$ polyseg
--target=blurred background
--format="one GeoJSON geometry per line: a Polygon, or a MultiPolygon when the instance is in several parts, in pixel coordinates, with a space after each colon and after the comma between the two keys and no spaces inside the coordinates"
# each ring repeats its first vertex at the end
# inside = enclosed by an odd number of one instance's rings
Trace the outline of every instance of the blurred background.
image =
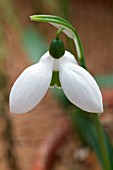
{"type": "MultiPolygon", "coordinates": [[[[66,122],[68,118],[68,114],[64,107],[59,103],[59,99],[49,90],[42,102],[32,111],[27,114],[19,115],[9,113],[8,98],[11,87],[16,79],[25,68],[34,63],[38,62],[39,58],[48,50],[50,43],[55,36],[57,29],[46,23],[41,23],[30,21],[29,16],[35,14],[44,14],[57,15],[69,20],[73,25],[77,31],[82,41],[85,53],[87,65],[90,71],[95,77],[102,91],[105,107],[105,113],[102,115],[101,120],[112,141],[113,139],[113,61],[113,0],[46,0],[0,0],[0,170],[38,170],[32,168],[37,157],[38,148],[47,135],[51,133],[51,130],[58,126],[60,121],[66,122]]],[[[83,144],[84,142],[78,136],[77,131],[74,135],[72,132],[68,134],[64,145],[61,147],[59,156],[56,160],[55,168],[61,170],[65,169],[85,170],[99,170],[100,166],[94,153],[88,146],[83,144]]],[[[64,35],[60,35],[64,41],[66,48],[76,55],[76,53],[73,42],[65,37],[64,35]]]]}

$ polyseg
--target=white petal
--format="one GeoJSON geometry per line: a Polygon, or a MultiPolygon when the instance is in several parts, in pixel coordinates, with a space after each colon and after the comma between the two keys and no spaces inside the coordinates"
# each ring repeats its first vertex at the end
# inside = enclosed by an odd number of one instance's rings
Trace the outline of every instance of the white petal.
{"type": "MultiPolygon", "coordinates": [[[[55,71],[59,71],[59,59],[56,59],[51,56],[52,57],[54,61],[53,66],[53,70],[55,71]]],[[[50,56],[49,52],[50,51],[46,52],[43,56],[42,58],[41,56],[40,62],[45,61],[48,56],[49,54],[50,56]]]]}
{"type": "Polygon", "coordinates": [[[74,56],[74,54],[73,56],[70,52],[66,51],[65,52],[64,57],[70,61],[71,62],[78,65],[77,61],[74,56]]]}
{"type": "MultiPolygon", "coordinates": [[[[75,64],[78,64],[75,58],[70,52],[66,51],[65,52],[64,57],[71,62],[75,64]]],[[[60,59],[54,59],[54,63],[53,68],[54,71],[59,71],[59,63],[60,59]]]]}
{"type": "Polygon", "coordinates": [[[40,62],[32,66],[31,66],[24,70],[24,71],[19,77],[14,84],[11,91],[10,96],[10,111],[14,113],[24,113],[29,111],[33,109],[42,99],[46,93],[49,87],[52,76],[53,62],[53,61],[52,57],[48,56],[44,61],[40,61],[40,62]]]}
{"type": "Polygon", "coordinates": [[[60,81],[65,94],[70,101],[77,106],[84,110],[88,112],[100,113],[103,112],[103,106],[101,93],[99,88],[96,82],[92,76],[84,69],[81,67],[70,62],[63,57],[60,61],[60,81]]]}
{"type": "Polygon", "coordinates": [[[43,62],[43,61],[47,60],[48,56],[50,56],[49,51],[48,51],[40,58],[39,62],[43,62]]]}
{"type": "Polygon", "coordinates": [[[53,68],[54,71],[59,71],[59,59],[54,59],[54,63],[53,68]]]}
{"type": "Polygon", "coordinates": [[[51,22],[49,23],[59,29],[63,28],[65,29],[61,32],[63,32],[69,37],[72,39],[76,38],[75,37],[74,33],[70,30],[72,29],[69,29],[65,26],[59,25],[61,24],[51,23],[51,22]]]}

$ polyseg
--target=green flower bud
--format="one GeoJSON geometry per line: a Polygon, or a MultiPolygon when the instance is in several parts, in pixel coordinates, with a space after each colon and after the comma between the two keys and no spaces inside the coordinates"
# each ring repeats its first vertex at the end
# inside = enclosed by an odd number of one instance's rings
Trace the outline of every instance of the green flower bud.
{"type": "Polygon", "coordinates": [[[50,45],[49,50],[50,55],[54,58],[57,59],[58,59],[64,55],[65,51],[64,45],[62,41],[58,39],[53,39],[53,40],[50,45]]]}

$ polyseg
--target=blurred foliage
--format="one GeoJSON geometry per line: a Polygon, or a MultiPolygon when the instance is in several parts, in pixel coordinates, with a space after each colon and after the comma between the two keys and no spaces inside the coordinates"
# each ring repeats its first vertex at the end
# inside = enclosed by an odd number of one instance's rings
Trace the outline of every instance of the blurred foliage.
{"type": "Polygon", "coordinates": [[[27,28],[29,29],[25,29],[25,31],[23,33],[23,44],[26,51],[30,60],[34,63],[38,62],[38,61],[43,54],[47,51],[47,43],[45,39],[44,38],[41,33],[32,28],[27,28]]]}
{"type": "MultiPolygon", "coordinates": [[[[95,114],[89,113],[82,110],[76,107],[71,103],[69,101],[64,94],[62,90],[56,89],[54,89],[52,90],[54,94],[57,98],[60,104],[66,109],[69,114],[68,114],[70,119],[71,119],[73,127],[74,133],[78,132],[79,135],[81,139],[82,143],[83,144],[87,145],[92,149],[94,150],[98,158],[102,164],[103,166],[103,156],[101,155],[101,151],[100,147],[99,142],[97,131],[95,124],[95,114]]],[[[109,156],[109,160],[111,168],[112,170],[113,168],[113,147],[109,138],[109,137],[105,131],[103,127],[102,128],[104,136],[104,140],[106,144],[107,150],[109,156]]]]}
{"type": "Polygon", "coordinates": [[[69,9],[68,11],[69,7],[69,0],[46,0],[48,1],[42,0],[37,0],[39,1],[34,0],[33,3],[34,1],[34,8],[35,8],[40,12],[38,13],[42,14],[42,10],[41,8],[43,5],[43,9],[46,11],[48,7],[48,14],[52,14],[60,16],[66,19],[69,19],[69,9]]]}
{"type": "MultiPolygon", "coordinates": [[[[89,146],[95,151],[98,158],[102,164],[103,165],[104,165],[103,161],[103,156],[101,154],[101,150],[99,144],[98,134],[96,133],[98,133],[95,127],[95,114],[88,113],[84,111],[79,110],[81,109],[76,109],[78,110],[72,112],[71,115],[72,116],[71,119],[73,123],[73,125],[76,131],[76,129],[77,129],[79,133],[82,138],[88,145],[89,146]]],[[[103,128],[104,134],[104,141],[105,141],[109,158],[109,161],[111,169],[113,169],[113,147],[107,134],[103,128]]]]}
{"type": "Polygon", "coordinates": [[[15,30],[19,32],[21,32],[22,28],[18,18],[16,15],[16,13],[14,5],[11,0],[0,0],[0,91],[0,122],[1,120],[0,128],[3,128],[3,132],[1,135],[4,145],[4,154],[7,164],[9,170],[18,170],[20,169],[18,163],[17,156],[15,150],[15,146],[13,132],[14,127],[13,129],[12,121],[9,114],[8,115],[8,111],[7,107],[9,99],[9,82],[8,71],[6,68],[7,59],[9,59],[10,55],[9,51],[8,51],[6,34],[8,33],[7,30],[10,29],[11,29],[11,31],[15,30]]]}
{"type": "Polygon", "coordinates": [[[113,87],[113,74],[110,74],[110,75],[96,76],[95,78],[97,82],[99,85],[99,86],[107,88],[113,87]]]}
{"type": "Polygon", "coordinates": [[[0,21],[0,62],[2,62],[7,55],[6,56],[7,53],[5,49],[6,49],[6,46],[4,36],[3,26],[2,25],[0,21]]]}
{"type": "Polygon", "coordinates": [[[8,24],[14,28],[16,28],[17,31],[17,28],[20,32],[21,28],[21,25],[19,21],[19,18],[17,17],[15,8],[13,3],[12,0],[0,0],[0,16],[1,22],[3,25],[7,23],[8,24]]]}

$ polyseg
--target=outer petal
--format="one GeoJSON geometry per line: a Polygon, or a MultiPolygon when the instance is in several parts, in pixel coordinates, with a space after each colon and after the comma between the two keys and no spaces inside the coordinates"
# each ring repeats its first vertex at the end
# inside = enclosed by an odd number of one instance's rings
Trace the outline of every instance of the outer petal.
{"type": "Polygon", "coordinates": [[[73,56],[70,52],[66,51],[65,52],[64,57],[70,61],[71,62],[78,65],[77,61],[74,56],[74,54],[73,56]]]}
{"type": "MultiPolygon", "coordinates": [[[[14,84],[11,91],[10,96],[10,111],[14,113],[24,113],[29,111],[35,107],[42,99],[47,91],[49,87],[52,76],[53,62],[53,61],[52,57],[48,56],[44,61],[38,63],[25,69],[24,71],[19,77],[14,84]]],[[[48,53],[46,54],[48,55],[48,53]]]]}
{"type": "Polygon", "coordinates": [[[99,88],[96,82],[92,76],[84,69],[81,67],[70,62],[64,57],[60,60],[60,81],[65,94],[70,101],[77,106],[84,110],[88,112],[100,113],[103,112],[103,106],[101,93],[99,88]]]}
{"type": "Polygon", "coordinates": [[[44,54],[43,55],[40,59],[39,62],[43,62],[47,60],[48,56],[50,56],[49,51],[48,51],[44,54]]]}

